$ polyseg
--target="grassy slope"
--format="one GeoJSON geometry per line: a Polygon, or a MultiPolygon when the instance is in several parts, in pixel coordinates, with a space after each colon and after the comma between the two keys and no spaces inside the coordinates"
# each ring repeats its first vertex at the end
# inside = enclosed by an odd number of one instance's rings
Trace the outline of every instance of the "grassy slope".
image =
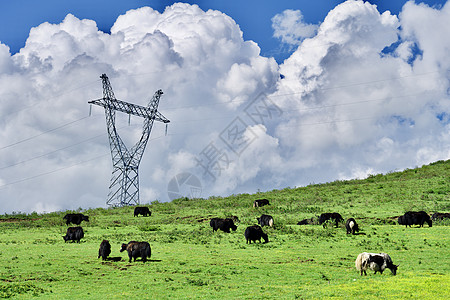
{"type": "Polygon", "coordinates": [[[61,221],[65,212],[41,215],[35,214],[25,215],[17,214],[0,216],[0,280],[0,297],[28,298],[33,295],[48,298],[72,299],[79,298],[129,298],[141,294],[153,299],[183,298],[281,298],[285,299],[304,298],[439,298],[444,299],[450,292],[450,256],[449,223],[436,224],[431,228],[406,228],[395,224],[392,219],[408,210],[450,211],[450,160],[403,172],[372,176],[365,180],[342,181],[300,188],[279,190],[253,195],[234,195],[229,197],[192,200],[181,199],[166,203],[153,202],[151,206],[152,217],[132,217],[132,207],[116,209],[92,209],[85,211],[92,222],[82,224],[86,235],[80,244],[63,242],[66,225],[61,221]],[[354,268],[355,257],[362,251],[387,252],[400,267],[396,277],[386,273],[361,277],[354,268]],[[340,212],[344,218],[355,217],[366,235],[347,236],[343,228],[323,228],[317,225],[301,226],[294,225],[300,220],[331,211],[340,212]],[[275,228],[263,228],[271,240],[268,244],[245,244],[243,233],[247,225],[252,225],[262,213],[268,213],[275,218],[275,228]],[[147,263],[135,262],[129,263],[125,253],[119,253],[120,244],[131,240],[145,240],[150,242],[152,249],[152,260],[147,263]],[[236,232],[229,234],[220,232],[212,233],[208,219],[214,216],[223,217],[236,214],[241,221],[236,232]],[[102,239],[108,239],[113,247],[111,256],[122,260],[103,262],[97,258],[98,247],[102,239]],[[268,198],[273,205],[256,209],[250,207],[255,198],[268,198]]]}

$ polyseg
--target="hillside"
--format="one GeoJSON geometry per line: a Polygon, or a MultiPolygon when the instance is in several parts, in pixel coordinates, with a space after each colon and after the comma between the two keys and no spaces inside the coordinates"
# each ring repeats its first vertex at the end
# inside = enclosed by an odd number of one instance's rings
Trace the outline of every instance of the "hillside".
{"type": "MultiPolygon", "coordinates": [[[[357,216],[361,218],[377,219],[397,216],[409,210],[424,210],[430,213],[437,211],[450,211],[450,160],[434,163],[413,169],[385,174],[371,175],[367,179],[359,180],[338,181],[322,184],[313,184],[305,187],[293,188],[288,188],[253,194],[242,194],[225,197],[211,197],[207,199],[189,199],[185,198],[177,199],[171,202],[152,202],[150,206],[153,212],[169,212],[174,217],[186,217],[186,207],[199,218],[213,214],[236,215],[241,211],[245,215],[254,199],[267,198],[277,205],[269,207],[271,212],[285,215],[287,224],[296,224],[295,220],[299,218],[306,218],[328,211],[339,211],[346,215],[357,216]]],[[[44,215],[15,213],[11,214],[0,215],[0,219],[37,219],[44,216],[63,215],[65,212],[44,215]]],[[[130,208],[113,208],[106,210],[119,214],[123,210],[129,212],[130,208]]],[[[96,209],[83,209],[79,209],[87,212],[96,213],[96,209]]],[[[99,212],[105,209],[99,208],[99,212]]]]}
{"type": "Polygon", "coordinates": [[[236,299],[275,298],[285,299],[336,298],[396,299],[429,297],[444,299],[450,292],[450,245],[448,221],[434,223],[432,228],[427,226],[407,228],[396,224],[396,218],[408,210],[424,210],[429,213],[450,211],[450,161],[441,161],[419,168],[382,175],[375,175],[363,180],[340,181],[254,194],[244,194],[204,199],[178,199],[167,203],[153,202],[148,206],[153,214],[149,217],[133,217],[133,207],[103,209],[99,208],[80,210],[91,219],[81,224],[86,235],[80,243],[64,243],[63,237],[67,227],[62,218],[66,212],[19,214],[0,215],[0,279],[0,297],[28,298],[32,296],[67,299],[132,298],[142,294],[144,298],[161,299],[232,298],[236,299]],[[396,277],[388,272],[360,277],[354,266],[355,257],[362,251],[388,252],[396,264],[401,263],[396,277]],[[361,228],[361,235],[347,235],[342,224],[338,228],[315,225],[297,226],[299,220],[315,217],[321,213],[338,211],[344,218],[355,217],[361,228]],[[271,242],[265,244],[246,244],[243,234],[246,227],[256,223],[256,218],[263,214],[271,214],[275,221],[274,228],[263,227],[271,242]],[[138,261],[129,263],[126,252],[119,253],[120,245],[131,240],[148,241],[152,248],[152,259],[145,263],[138,261]],[[233,216],[239,217],[238,229],[232,233],[212,232],[209,221],[213,217],[233,216]],[[99,244],[105,238],[112,244],[111,260],[105,261],[97,258],[99,244]],[[254,199],[269,198],[271,205],[258,208],[251,207],[254,199]],[[442,297],[434,293],[441,290],[442,297]]]}

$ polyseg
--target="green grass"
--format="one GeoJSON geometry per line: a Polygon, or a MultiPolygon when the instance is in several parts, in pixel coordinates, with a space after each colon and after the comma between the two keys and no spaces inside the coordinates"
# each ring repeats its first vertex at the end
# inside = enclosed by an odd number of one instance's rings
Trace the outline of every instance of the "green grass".
{"type": "Polygon", "coordinates": [[[16,213],[0,216],[0,298],[26,299],[39,296],[44,299],[124,299],[141,297],[151,299],[275,299],[421,299],[425,298],[446,299],[450,292],[450,258],[449,221],[433,224],[432,228],[408,228],[394,224],[395,217],[409,210],[424,210],[430,213],[450,211],[450,161],[440,161],[428,166],[385,175],[374,175],[365,180],[340,181],[298,188],[290,188],[252,195],[245,194],[194,200],[178,199],[168,203],[153,202],[150,206],[152,217],[133,217],[133,207],[83,210],[90,218],[90,223],[81,223],[86,233],[81,243],[64,243],[62,238],[67,227],[62,219],[66,211],[40,215],[16,213]],[[396,264],[400,264],[397,276],[392,276],[388,270],[383,274],[360,276],[354,266],[355,257],[362,251],[388,252],[396,264]],[[346,234],[344,228],[323,227],[318,225],[297,226],[297,221],[333,211],[339,212],[344,218],[355,217],[364,234],[352,236],[346,234]],[[271,241],[266,244],[246,244],[243,233],[247,225],[253,225],[262,213],[273,215],[275,222],[274,228],[263,228],[271,241]],[[120,245],[131,240],[149,241],[152,248],[152,259],[144,264],[140,261],[128,263],[126,252],[119,253],[120,245]],[[236,214],[241,221],[235,233],[212,232],[208,222],[211,217],[224,217],[236,214]],[[97,258],[99,244],[104,239],[108,239],[112,246],[111,256],[120,261],[103,261],[97,258]],[[258,198],[268,198],[272,205],[254,209],[251,203],[258,198]]]}

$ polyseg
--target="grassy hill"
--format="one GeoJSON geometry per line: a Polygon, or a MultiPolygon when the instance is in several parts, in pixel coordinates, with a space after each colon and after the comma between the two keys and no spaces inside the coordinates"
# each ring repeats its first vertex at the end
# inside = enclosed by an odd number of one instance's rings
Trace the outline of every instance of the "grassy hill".
{"type": "Polygon", "coordinates": [[[86,237],[79,243],[64,243],[62,238],[67,228],[62,218],[67,212],[44,213],[0,215],[0,297],[28,298],[32,296],[59,299],[116,299],[141,297],[151,299],[196,299],[201,298],[266,299],[355,298],[373,299],[382,298],[393,299],[430,297],[444,299],[450,292],[450,258],[449,222],[434,223],[432,227],[412,228],[396,225],[396,217],[409,210],[424,210],[429,213],[450,211],[450,161],[440,161],[423,167],[382,175],[374,175],[364,180],[341,181],[253,194],[244,194],[204,199],[178,199],[168,203],[153,202],[150,206],[152,217],[133,217],[133,207],[82,210],[90,219],[90,223],[82,222],[86,237]],[[387,252],[400,267],[396,276],[392,276],[388,270],[381,275],[360,276],[354,266],[355,257],[362,251],[387,252]],[[324,212],[338,212],[345,218],[354,217],[362,230],[362,235],[347,235],[344,228],[323,227],[318,225],[297,226],[299,220],[314,217],[324,212]],[[246,244],[243,234],[246,227],[256,223],[256,218],[263,213],[273,215],[275,222],[274,228],[263,227],[271,242],[265,244],[246,244]],[[120,245],[131,240],[148,241],[152,248],[152,259],[145,263],[138,261],[129,263],[125,252],[119,253],[120,245]],[[224,217],[233,215],[240,218],[237,231],[232,233],[212,232],[209,222],[210,217],[224,217]],[[103,261],[97,258],[99,245],[103,239],[108,239],[112,246],[111,260],[103,261]],[[272,205],[259,208],[252,208],[253,199],[268,198],[272,205]]]}

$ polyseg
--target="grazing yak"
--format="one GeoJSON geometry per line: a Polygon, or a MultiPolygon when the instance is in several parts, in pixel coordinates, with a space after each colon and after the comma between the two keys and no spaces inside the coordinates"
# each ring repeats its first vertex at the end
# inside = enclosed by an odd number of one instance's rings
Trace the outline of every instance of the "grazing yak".
{"type": "Polygon", "coordinates": [[[441,221],[445,219],[450,219],[450,213],[439,213],[438,212],[434,213],[431,217],[431,220],[434,221],[441,221]]]}
{"type": "Polygon", "coordinates": [[[333,213],[322,213],[319,217],[318,219],[319,225],[323,225],[323,226],[325,229],[326,221],[330,220],[334,220],[335,222],[335,226],[338,227],[338,223],[342,221],[343,222],[344,220],[340,214],[335,212],[333,213]]]}
{"type": "Polygon", "coordinates": [[[258,224],[262,226],[261,227],[265,226],[269,226],[272,227],[273,225],[273,218],[272,216],[263,214],[260,218],[257,218],[258,224]]]}
{"type": "Polygon", "coordinates": [[[432,222],[429,215],[426,212],[422,211],[415,212],[413,211],[409,211],[404,214],[404,215],[399,217],[397,222],[401,225],[405,225],[405,227],[413,225],[419,225],[419,227],[423,227],[423,226],[426,221],[430,228],[431,226],[432,228],[432,222]]]}
{"type": "Polygon", "coordinates": [[[254,201],[253,206],[254,208],[263,206],[268,205],[270,205],[269,200],[265,199],[259,199],[254,201]]]}
{"type": "Polygon", "coordinates": [[[151,212],[148,207],[135,207],[134,210],[134,217],[138,216],[140,214],[145,217],[150,216],[151,216],[151,212]]]}
{"type": "Polygon", "coordinates": [[[131,263],[132,257],[136,262],[136,258],[141,257],[143,262],[147,262],[147,258],[151,258],[151,248],[148,242],[143,242],[131,241],[127,244],[122,244],[120,251],[121,252],[125,251],[125,249],[128,253],[129,259],[129,263],[131,263]]]}
{"type": "Polygon", "coordinates": [[[261,238],[263,238],[266,244],[267,243],[269,242],[267,234],[264,233],[259,225],[254,225],[252,226],[247,227],[244,234],[246,239],[246,243],[248,244],[252,241],[256,243],[256,239],[257,240],[261,243],[261,238]]]}
{"type": "Polygon", "coordinates": [[[355,266],[358,271],[360,271],[360,275],[367,275],[366,270],[370,269],[376,272],[380,272],[381,275],[386,268],[390,269],[393,275],[396,275],[397,269],[399,265],[394,265],[390,256],[386,253],[370,253],[364,252],[359,254],[355,262],[355,266]]]}
{"type": "Polygon", "coordinates": [[[227,233],[230,233],[230,229],[234,231],[236,231],[237,227],[234,223],[232,219],[228,218],[223,219],[221,218],[212,218],[210,221],[210,225],[213,229],[213,232],[218,230],[219,229],[227,233]]]}
{"type": "Polygon", "coordinates": [[[228,217],[229,218],[232,220],[233,220],[234,223],[240,223],[240,221],[238,217],[233,215],[228,217]]]}
{"type": "Polygon", "coordinates": [[[77,226],[79,227],[71,227],[67,228],[66,235],[62,238],[66,241],[64,242],[71,241],[76,241],[79,243],[81,238],[85,237],[84,236],[84,232],[82,228],[82,227],[77,226]]]}
{"type": "Polygon", "coordinates": [[[102,257],[102,260],[106,260],[109,255],[110,255],[111,251],[111,246],[108,240],[103,240],[100,245],[98,256],[98,258],[102,257]]]}
{"type": "Polygon", "coordinates": [[[349,218],[346,222],[345,228],[346,227],[347,234],[350,234],[355,235],[355,232],[359,232],[359,227],[354,218],[349,218]]]}
{"type": "Polygon", "coordinates": [[[297,225],[310,225],[314,224],[314,218],[309,218],[311,219],[304,219],[298,222],[297,225]]]}
{"type": "Polygon", "coordinates": [[[76,225],[80,225],[82,221],[86,221],[89,222],[89,217],[84,215],[80,213],[69,213],[64,216],[63,219],[66,220],[66,224],[68,225],[71,223],[75,224],[76,225]]]}

